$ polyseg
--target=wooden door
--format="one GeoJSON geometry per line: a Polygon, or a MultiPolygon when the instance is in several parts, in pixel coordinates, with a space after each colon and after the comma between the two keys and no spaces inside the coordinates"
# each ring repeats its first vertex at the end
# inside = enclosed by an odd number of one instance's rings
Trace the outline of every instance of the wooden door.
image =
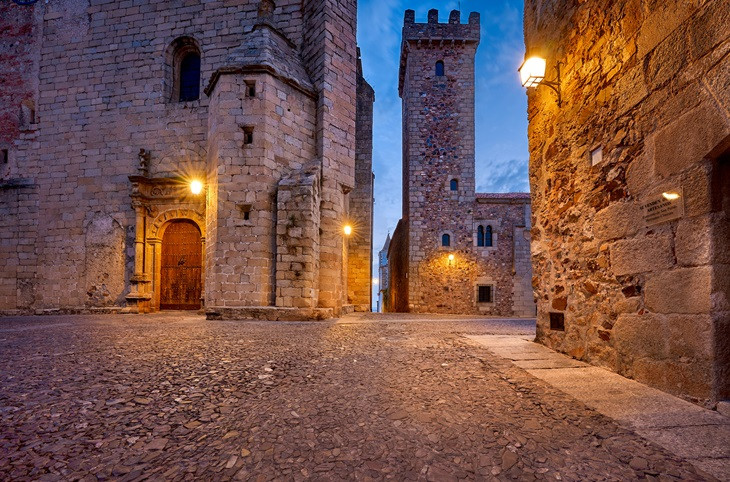
{"type": "Polygon", "coordinates": [[[202,284],[202,243],[200,230],[193,222],[180,220],[172,222],[164,232],[161,249],[160,298],[160,309],[185,310],[195,310],[200,309],[201,305],[200,301],[202,284]]]}

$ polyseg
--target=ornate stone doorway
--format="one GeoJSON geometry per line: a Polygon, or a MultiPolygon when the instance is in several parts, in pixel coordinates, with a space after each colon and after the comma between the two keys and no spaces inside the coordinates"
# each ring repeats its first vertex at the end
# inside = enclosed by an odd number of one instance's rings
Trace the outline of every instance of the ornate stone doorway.
{"type": "Polygon", "coordinates": [[[164,232],[161,245],[160,290],[160,310],[196,310],[201,308],[202,278],[202,239],[200,230],[193,222],[186,220],[177,220],[169,223],[164,232]]]}
{"type": "Polygon", "coordinates": [[[205,197],[203,193],[196,195],[191,194],[188,183],[178,178],[152,178],[145,176],[130,176],[133,206],[136,212],[134,272],[127,300],[128,305],[127,312],[142,313],[166,309],[200,309],[204,304],[203,295],[204,291],[205,269],[203,257],[205,242],[205,197]]]}

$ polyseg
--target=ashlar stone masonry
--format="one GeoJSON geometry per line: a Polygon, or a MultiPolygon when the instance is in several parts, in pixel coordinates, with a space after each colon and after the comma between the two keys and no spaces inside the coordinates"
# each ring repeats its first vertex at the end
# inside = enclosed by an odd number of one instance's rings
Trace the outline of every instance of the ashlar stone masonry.
{"type": "MultiPolygon", "coordinates": [[[[174,298],[189,307],[204,307],[210,317],[323,318],[354,308],[369,309],[370,272],[348,268],[348,242],[341,233],[344,222],[372,217],[371,119],[374,96],[357,67],[355,0],[249,0],[210,2],[61,0],[24,6],[4,1],[0,7],[1,46],[0,149],[0,312],[89,311],[154,312],[174,298]],[[192,237],[185,238],[177,228],[181,223],[194,226],[192,237]],[[203,191],[195,195],[188,187],[192,180],[202,181],[203,191]]],[[[370,254],[370,243],[356,246],[358,267],[370,254]]],[[[359,224],[358,239],[370,239],[371,222],[359,224]]]]}

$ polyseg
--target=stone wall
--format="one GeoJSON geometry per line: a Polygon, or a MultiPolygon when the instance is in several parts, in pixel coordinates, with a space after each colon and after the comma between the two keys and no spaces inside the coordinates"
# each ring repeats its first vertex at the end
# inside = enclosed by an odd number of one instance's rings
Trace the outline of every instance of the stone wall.
{"type": "Polygon", "coordinates": [[[347,267],[344,261],[345,251],[342,228],[347,214],[346,193],[354,187],[355,179],[356,59],[356,19],[357,5],[356,0],[303,0],[304,26],[302,55],[315,88],[318,92],[316,140],[317,144],[317,154],[322,163],[321,252],[319,304],[321,308],[333,308],[338,315],[346,295],[344,289],[346,285],[347,267]]]}
{"type": "Polygon", "coordinates": [[[533,266],[538,280],[538,340],[559,350],[676,394],[703,401],[729,397],[727,356],[729,316],[727,255],[728,217],[720,202],[728,186],[719,180],[730,141],[730,56],[730,12],[725,1],[664,1],[630,0],[573,2],[568,0],[530,1],[525,2],[525,36],[528,52],[548,58],[548,79],[553,79],[555,63],[560,61],[563,105],[558,107],[553,91],[543,88],[529,91],[530,171],[534,213],[532,235],[533,266]],[[640,206],[663,198],[663,193],[678,194],[679,215],[661,222],[648,221],[640,206]],[[565,331],[550,329],[549,313],[565,316],[565,331]]]}
{"type": "Polygon", "coordinates": [[[0,313],[12,313],[16,310],[27,310],[33,306],[36,295],[36,282],[35,278],[37,258],[36,247],[34,243],[37,235],[38,201],[38,187],[27,181],[0,182],[0,313]]]}
{"type": "Polygon", "coordinates": [[[373,203],[374,175],[372,169],[372,159],[373,105],[375,98],[375,92],[362,75],[361,62],[358,58],[356,146],[355,186],[349,197],[349,221],[354,227],[353,235],[348,241],[348,303],[354,305],[355,311],[370,311],[372,304],[372,291],[373,213],[373,203]]]}

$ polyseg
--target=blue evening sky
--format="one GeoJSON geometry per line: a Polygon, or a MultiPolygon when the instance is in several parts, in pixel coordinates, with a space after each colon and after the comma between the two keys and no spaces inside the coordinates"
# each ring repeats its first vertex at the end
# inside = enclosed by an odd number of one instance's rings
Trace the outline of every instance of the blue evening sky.
{"type": "Polygon", "coordinates": [[[461,8],[462,23],[466,22],[470,12],[476,11],[481,13],[481,40],[476,59],[476,179],[478,192],[497,192],[528,191],[527,162],[528,158],[527,135],[526,94],[519,81],[517,70],[524,57],[524,47],[522,25],[524,0],[359,0],[358,43],[361,48],[364,76],[376,91],[374,118],[374,153],[375,191],[374,262],[377,266],[377,252],[381,249],[388,231],[392,233],[401,214],[401,167],[402,163],[401,138],[401,104],[398,94],[398,75],[401,34],[405,9],[416,10],[416,22],[426,22],[427,13],[430,8],[438,8],[440,22],[447,22],[450,10],[461,8]]]}

